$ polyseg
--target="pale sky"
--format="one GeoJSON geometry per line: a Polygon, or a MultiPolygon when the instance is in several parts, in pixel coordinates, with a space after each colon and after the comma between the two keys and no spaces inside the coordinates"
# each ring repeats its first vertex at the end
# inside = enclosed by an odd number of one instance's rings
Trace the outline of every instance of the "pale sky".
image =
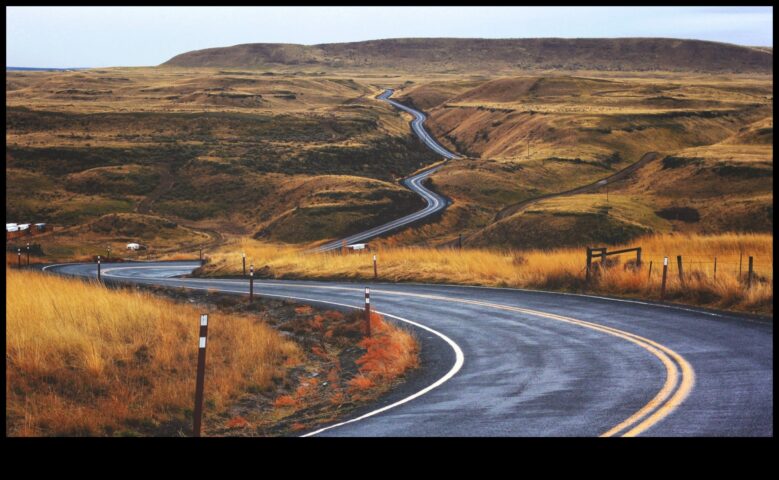
{"type": "Polygon", "coordinates": [[[64,68],[72,67],[142,66],[157,65],[178,54],[193,50],[247,43],[287,43],[312,44],[412,37],[511,38],[553,37],[574,38],[615,37],[663,37],[707,40],[754,46],[772,46],[773,7],[6,7],[7,66],[64,68]]]}

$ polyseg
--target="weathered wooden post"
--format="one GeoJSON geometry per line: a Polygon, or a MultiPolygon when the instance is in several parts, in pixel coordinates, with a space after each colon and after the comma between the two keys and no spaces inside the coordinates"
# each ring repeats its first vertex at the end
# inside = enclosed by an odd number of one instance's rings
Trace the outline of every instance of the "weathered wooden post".
{"type": "Polygon", "coordinates": [[[638,247],[637,250],[637,267],[641,268],[642,261],[641,259],[642,251],[641,247],[638,247]]]}
{"type": "Polygon", "coordinates": [[[591,274],[592,254],[592,249],[589,247],[587,247],[586,269],[586,282],[589,283],[591,274]]]}
{"type": "Polygon", "coordinates": [[[651,281],[652,267],[653,263],[654,262],[650,260],[648,276],[648,281],[651,281]]]}
{"type": "Polygon", "coordinates": [[[717,258],[715,255],[714,260],[714,280],[716,280],[717,268],[717,258]]]}
{"type": "Polygon", "coordinates": [[[373,256],[374,280],[375,279],[377,279],[377,256],[375,253],[373,256]]]}
{"type": "Polygon", "coordinates": [[[245,252],[242,252],[242,271],[243,276],[246,276],[246,261],[245,252]]]}
{"type": "Polygon", "coordinates": [[[679,278],[682,288],[685,288],[685,283],[683,269],[682,256],[678,254],[677,258],[678,272],[679,278]]]}
{"type": "Polygon", "coordinates": [[[200,319],[199,344],[197,370],[195,398],[195,404],[193,418],[193,433],[195,437],[200,437],[203,401],[206,352],[208,318],[208,314],[201,314],[200,319]]]}
{"type": "Polygon", "coordinates": [[[460,232],[458,239],[458,244],[459,250],[462,250],[462,235],[460,232]]]}
{"type": "Polygon", "coordinates": [[[748,284],[747,282],[748,289],[751,289],[753,278],[753,257],[749,255],[748,266],[748,284]]]}

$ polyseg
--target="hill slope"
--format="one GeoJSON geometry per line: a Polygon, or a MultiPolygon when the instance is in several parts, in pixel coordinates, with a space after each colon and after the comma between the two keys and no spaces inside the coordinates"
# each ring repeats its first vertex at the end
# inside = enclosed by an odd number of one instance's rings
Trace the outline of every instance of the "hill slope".
{"type": "Polygon", "coordinates": [[[645,70],[731,72],[771,72],[773,62],[772,52],[748,47],[705,41],[655,38],[581,39],[542,38],[534,39],[490,39],[410,38],[307,46],[291,44],[245,44],[228,47],[199,50],[180,54],[165,62],[163,66],[192,67],[249,67],[284,66],[328,68],[368,69],[387,68],[404,71],[437,71],[444,72],[489,70],[493,71],[527,69],[641,71],[645,70]]]}

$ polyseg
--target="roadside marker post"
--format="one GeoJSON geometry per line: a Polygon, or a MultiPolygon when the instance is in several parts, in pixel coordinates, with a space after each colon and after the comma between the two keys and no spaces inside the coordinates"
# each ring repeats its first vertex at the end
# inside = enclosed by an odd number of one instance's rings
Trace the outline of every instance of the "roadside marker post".
{"type": "Polygon", "coordinates": [[[685,288],[685,284],[683,268],[682,257],[683,256],[679,255],[677,257],[677,262],[679,279],[681,284],[682,288],[685,288]]]}
{"type": "Polygon", "coordinates": [[[107,259],[110,260],[111,249],[110,244],[107,248],[107,259]]]}
{"type": "Polygon", "coordinates": [[[253,282],[254,270],[253,263],[250,267],[250,280],[249,299],[249,303],[253,303],[253,282]]]}
{"type": "Polygon", "coordinates": [[[246,276],[246,261],[245,252],[242,252],[242,266],[243,276],[246,276]]]}
{"type": "Polygon", "coordinates": [[[366,325],[367,336],[369,337],[371,336],[370,315],[370,288],[365,286],[365,307],[364,314],[366,325]]]}
{"type": "Polygon", "coordinates": [[[200,318],[199,341],[199,345],[197,371],[195,398],[195,405],[193,419],[193,433],[195,437],[200,437],[201,431],[202,410],[203,404],[204,382],[206,355],[207,332],[208,322],[208,314],[201,314],[200,318]]]}
{"type": "Polygon", "coordinates": [[[377,256],[375,253],[373,256],[374,278],[375,279],[377,279],[377,256]]]}
{"type": "Polygon", "coordinates": [[[661,286],[661,301],[664,301],[665,295],[667,277],[668,265],[668,257],[664,257],[663,264],[663,270],[661,286]]]}
{"type": "Polygon", "coordinates": [[[21,268],[21,248],[19,248],[17,249],[18,261],[18,268],[21,268]]]}
{"type": "Polygon", "coordinates": [[[27,242],[26,247],[26,265],[29,266],[30,264],[30,244],[31,243],[27,242]]]}
{"type": "Polygon", "coordinates": [[[97,259],[97,279],[99,283],[101,280],[101,258],[98,254],[97,259]]]}
{"type": "Polygon", "coordinates": [[[749,255],[748,266],[748,276],[747,289],[751,289],[753,278],[753,257],[749,255]]]}

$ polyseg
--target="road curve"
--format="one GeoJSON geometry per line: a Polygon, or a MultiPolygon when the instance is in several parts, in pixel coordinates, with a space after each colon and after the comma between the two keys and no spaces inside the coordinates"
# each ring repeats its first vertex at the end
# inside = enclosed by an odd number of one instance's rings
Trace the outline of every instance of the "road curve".
{"type": "MultiPolygon", "coordinates": [[[[375,237],[412,223],[436,213],[446,208],[448,203],[445,198],[425,188],[422,184],[427,178],[441,167],[440,165],[421,172],[411,177],[404,179],[401,183],[412,191],[420,195],[426,201],[426,206],[421,210],[387,223],[347,237],[329,242],[312,250],[316,252],[321,252],[333,250],[340,248],[344,242],[348,244],[363,242],[375,237]]],[[[414,118],[411,123],[412,130],[429,148],[447,159],[458,158],[458,156],[448,151],[435,141],[426,131],[423,125],[426,118],[425,114],[388,98],[393,94],[393,89],[388,89],[376,98],[387,102],[398,108],[411,114],[414,118]]]]}
{"type": "MultiPolygon", "coordinates": [[[[363,286],[370,285],[373,308],[400,322],[407,322],[422,344],[422,370],[411,376],[406,385],[384,397],[378,404],[356,411],[350,419],[307,434],[342,436],[773,436],[773,329],[771,323],[684,308],[570,294],[505,289],[439,285],[293,281],[255,281],[255,293],[264,296],[290,298],[305,302],[362,308],[363,286]]],[[[248,294],[247,280],[176,278],[197,268],[200,262],[104,263],[102,272],[105,279],[248,294]]],[[[96,277],[95,264],[72,264],[46,267],[48,271],[69,275],[96,277]]]]}

